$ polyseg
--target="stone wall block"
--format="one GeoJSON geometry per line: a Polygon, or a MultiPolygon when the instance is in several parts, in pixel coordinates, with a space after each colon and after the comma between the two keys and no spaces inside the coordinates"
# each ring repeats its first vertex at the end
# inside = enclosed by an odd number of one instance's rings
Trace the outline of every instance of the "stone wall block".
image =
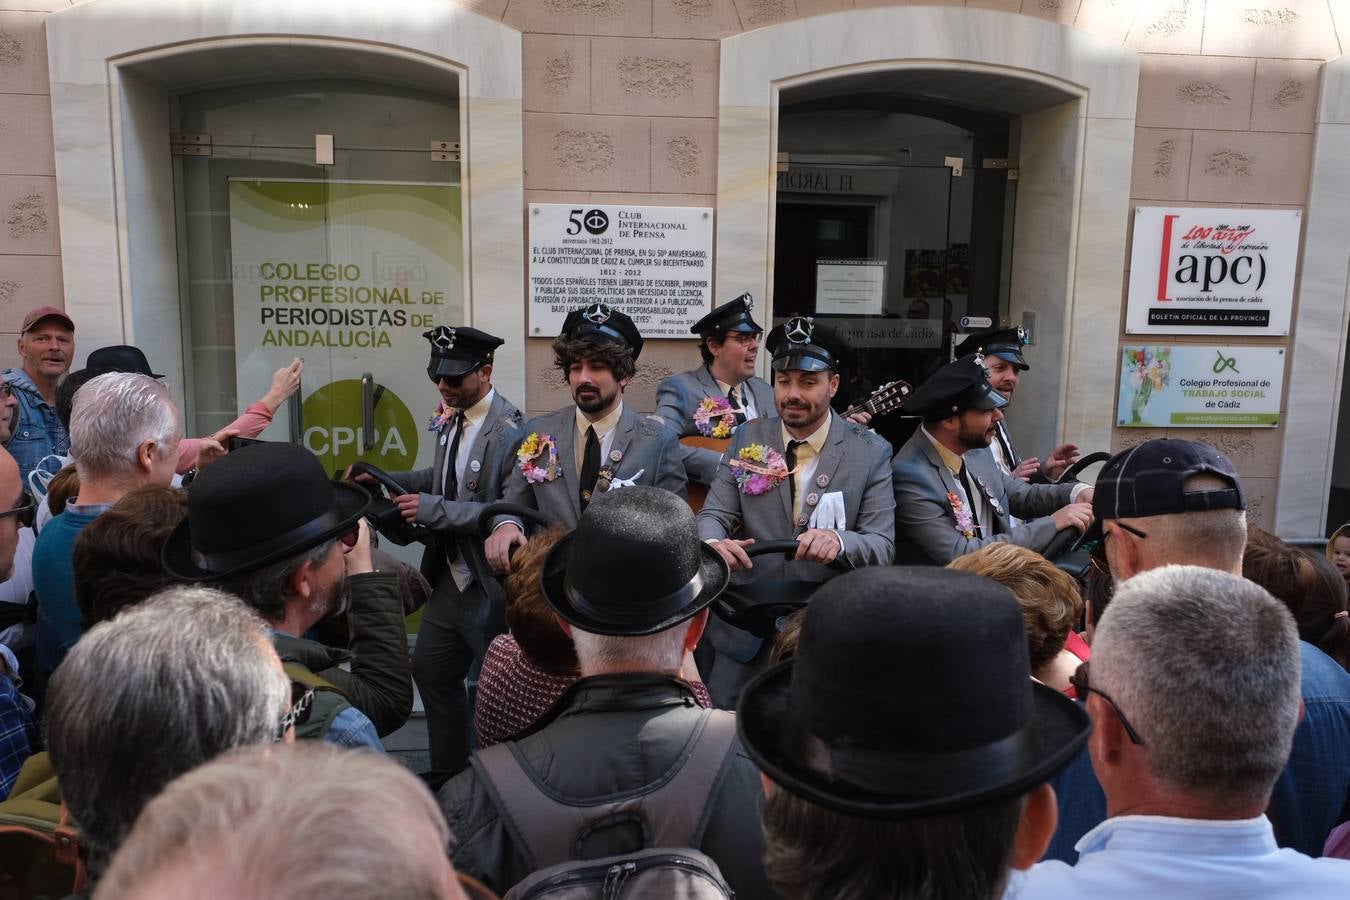
{"type": "Polygon", "coordinates": [[[781,22],[797,16],[795,0],[734,0],[743,30],[749,30],[781,22]]]}
{"type": "Polygon", "coordinates": [[[1078,16],[1081,5],[1081,0],[1024,0],[1020,10],[1022,14],[1058,22],[1067,25],[1072,25],[1078,16]]]}
{"type": "Polygon", "coordinates": [[[1141,71],[1136,124],[1145,127],[1208,129],[1245,131],[1250,127],[1252,99],[1256,65],[1253,59],[1220,58],[1168,55],[1146,55],[1141,58],[1141,71]]]}
{"type": "MultiPolygon", "coordinates": [[[[0,255],[0,332],[19,332],[25,313],[30,309],[45,305],[64,306],[61,261],[58,256],[34,256],[0,255]]],[[[13,344],[0,344],[8,349],[13,344]]]]}
{"type": "Polygon", "coordinates": [[[55,175],[55,165],[50,97],[42,94],[0,94],[0,175],[55,175]]]}
{"type": "Polygon", "coordinates": [[[1135,19],[1136,4],[1122,0],[1083,0],[1074,24],[1079,29],[1098,36],[1117,44],[1123,44],[1135,19]]]}
{"type": "MultiPolygon", "coordinates": [[[[1024,0],[968,0],[964,5],[970,8],[976,8],[1015,13],[1020,12],[1024,0]]],[[[871,5],[884,5],[878,2],[871,5]]]]}
{"type": "MultiPolygon", "coordinates": [[[[803,18],[834,13],[855,8],[854,0],[795,0],[796,11],[799,18],[803,18]]],[[[888,5],[904,5],[903,0],[897,0],[888,5]]]]}
{"type": "Polygon", "coordinates": [[[711,118],[691,119],[653,119],[651,141],[651,158],[652,190],[658,192],[705,194],[715,193],[716,188],[717,130],[716,120],[711,118]]]}
{"type": "Polygon", "coordinates": [[[743,29],[733,0],[661,0],[653,5],[653,34],[671,38],[694,38],[717,39],[738,33],[743,29]]]}
{"type": "Polygon", "coordinates": [[[633,116],[592,116],[527,113],[523,116],[525,133],[530,136],[525,142],[525,185],[526,189],[574,191],[606,190],[617,191],[648,191],[650,186],[650,119],[633,116]]]}
{"type": "Polygon", "coordinates": [[[652,34],[653,4],[665,0],[510,0],[501,20],[525,33],[552,33],[557,34],[647,36],[652,34]]]}
{"type": "Polygon", "coordinates": [[[60,253],[55,177],[15,176],[0,176],[0,254],[22,254],[55,255],[60,253]]]}
{"type": "Polygon", "coordinates": [[[628,40],[597,38],[592,41],[591,112],[609,115],[682,116],[715,117],[717,113],[718,43],[711,41],[689,40],[628,40]]]}
{"type": "Polygon", "coordinates": [[[1131,196],[1136,199],[1155,201],[1176,201],[1186,199],[1189,179],[1192,132],[1188,130],[1170,129],[1137,128],[1135,133],[1134,154],[1131,188],[1131,196]]]}
{"type": "Polygon", "coordinates": [[[1252,0],[1215,2],[1211,0],[1206,7],[1202,53],[1209,55],[1329,59],[1340,55],[1340,48],[1327,0],[1252,0]]]}
{"type": "Polygon", "coordinates": [[[586,113],[591,112],[591,38],[583,36],[544,34],[524,34],[522,40],[524,109],[528,111],[586,113]]]}
{"type": "Polygon", "coordinates": [[[0,11],[0,89],[6,93],[50,94],[50,87],[44,21],[46,12],[0,11]]]}
{"type": "Polygon", "coordinates": [[[1240,476],[1245,480],[1249,477],[1270,478],[1277,477],[1283,436],[1282,430],[1275,428],[1227,429],[1193,429],[1173,428],[1168,430],[1169,437],[1206,443],[1216,448],[1231,460],[1240,476]]]}
{"type": "Polygon", "coordinates": [[[1313,143],[1312,135],[1300,134],[1217,132],[1197,131],[1192,148],[1188,200],[1228,203],[1250,203],[1304,206],[1307,202],[1313,143]]]}
{"type": "Polygon", "coordinates": [[[1141,52],[1187,54],[1199,54],[1201,47],[1205,5],[1204,0],[1141,0],[1136,5],[1135,15],[1125,41],[1126,46],[1141,52]]]}
{"type": "Polygon", "coordinates": [[[460,5],[493,19],[501,20],[508,5],[509,0],[454,0],[460,5]]]}
{"type": "Polygon", "coordinates": [[[1252,130],[1311,133],[1314,128],[1318,98],[1321,63],[1309,60],[1279,60],[1263,59],[1257,61],[1252,111],[1252,130]]]}

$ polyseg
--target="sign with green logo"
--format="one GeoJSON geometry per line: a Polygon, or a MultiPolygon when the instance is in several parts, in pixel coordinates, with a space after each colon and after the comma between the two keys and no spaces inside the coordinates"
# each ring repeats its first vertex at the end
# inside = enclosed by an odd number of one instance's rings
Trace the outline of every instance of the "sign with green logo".
{"type": "Polygon", "coordinates": [[[1125,346],[1122,350],[1117,422],[1120,427],[1273,427],[1279,425],[1285,357],[1284,347],[1231,347],[1184,345],[1125,346]]]}
{"type": "Polygon", "coordinates": [[[340,472],[357,460],[367,461],[386,471],[405,471],[415,468],[420,435],[413,416],[403,401],[392,390],[377,388],[372,399],[373,427],[367,434],[363,420],[363,387],[360,379],[345,379],[327,384],[310,394],[303,402],[303,445],[318,456],[329,472],[340,472]]]}

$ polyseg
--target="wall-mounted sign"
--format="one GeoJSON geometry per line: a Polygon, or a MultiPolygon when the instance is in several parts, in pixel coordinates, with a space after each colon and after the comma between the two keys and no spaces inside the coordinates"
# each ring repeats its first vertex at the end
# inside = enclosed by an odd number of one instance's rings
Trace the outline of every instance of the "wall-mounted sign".
{"type": "Polygon", "coordinates": [[[601,301],[631,316],[644,337],[693,338],[688,328],[712,309],[712,208],[596,205],[578,204],[531,204],[529,219],[529,335],[551,337],[558,335],[567,312],[573,308],[601,301]]]}
{"type": "Polygon", "coordinates": [[[1284,335],[1289,331],[1301,218],[1301,211],[1222,208],[1176,208],[1140,207],[1135,215],[1126,324],[1127,334],[1284,335]]]}
{"type": "Polygon", "coordinates": [[[1122,351],[1116,424],[1122,427],[1273,427],[1279,424],[1285,356],[1284,348],[1181,345],[1125,346],[1122,351]]]}
{"type": "Polygon", "coordinates": [[[886,270],[886,260],[852,259],[818,259],[816,267],[816,314],[821,315],[882,315],[886,270]]]}
{"type": "Polygon", "coordinates": [[[939,319],[912,319],[888,317],[849,318],[845,317],[815,316],[815,323],[828,325],[844,337],[853,348],[919,349],[940,347],[944,332],[944,322],[939,319]]]}

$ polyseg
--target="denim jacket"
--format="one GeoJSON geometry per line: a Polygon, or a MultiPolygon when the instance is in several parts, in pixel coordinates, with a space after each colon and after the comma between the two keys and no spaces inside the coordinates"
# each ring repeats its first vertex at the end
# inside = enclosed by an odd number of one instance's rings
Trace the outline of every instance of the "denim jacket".
{"type": "Polygon", "coordinates": [[[27,484],[29,474],[48,455],[66,456],[69,450],[69,439],[65,427],[61,424],[54,407],[43,399],[36,385],[23,369],[9,368],[0,373],[4,381],[10,385],[19,403],[19,415],[13,434],[6,448],[20,466],[22,482],[27,484]]]}

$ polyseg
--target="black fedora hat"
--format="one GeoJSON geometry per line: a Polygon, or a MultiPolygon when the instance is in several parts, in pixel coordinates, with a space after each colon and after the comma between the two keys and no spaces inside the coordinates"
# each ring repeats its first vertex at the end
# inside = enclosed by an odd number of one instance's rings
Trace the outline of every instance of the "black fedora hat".
{"type": "Polygon", "coordinates": [[[705,609],[725,588],[730,578],[729,567],[719,554],[699,538],[694,515],[686,503],[670,491],[646,486],[637,486],[595,494],[574,531],[560,540],[547,556],[541,581],[546,599],[557,614],[575,627],[593,634],[631,636],[652,634],[672,627],[705,609]]]}
{"type": "Polygon", "coordinates": [[[980,575],[930,567],[869,567],[833,579],[820,588],[807,608],[796,656],[753,680],[743,691],[737,715],[743,744],[762,771],[784,789],[821,806],[856,816],[897,819],[959,811],[1030,791],[1071,760],[1089,735],[1090,723],[1080,704],[1030,679],[1027,642],[1021,609],[1007,589],[980,575]]]}
{"type": "Polygon", "coordinates": [[[190,487],[187,518],[172,531],[162,550],[161,561],[167,573],[184,581],[218,580],[260,569],[351,531],[370,504],[370,495],[358,485],[330,482],[319,460],[302,447],[287,443],[262,443],[237,449],[201,471],[190,487]]]}
{"type": "Polygon", "coordinates": [[[130,345],[113,345],[97,349],[89,354],[86,365],[89,368],[100,368],[120,372],[144,374],[156,379],[165,377],[161,374],[153,373],[147,358],[140,348],[130,345]]]}

